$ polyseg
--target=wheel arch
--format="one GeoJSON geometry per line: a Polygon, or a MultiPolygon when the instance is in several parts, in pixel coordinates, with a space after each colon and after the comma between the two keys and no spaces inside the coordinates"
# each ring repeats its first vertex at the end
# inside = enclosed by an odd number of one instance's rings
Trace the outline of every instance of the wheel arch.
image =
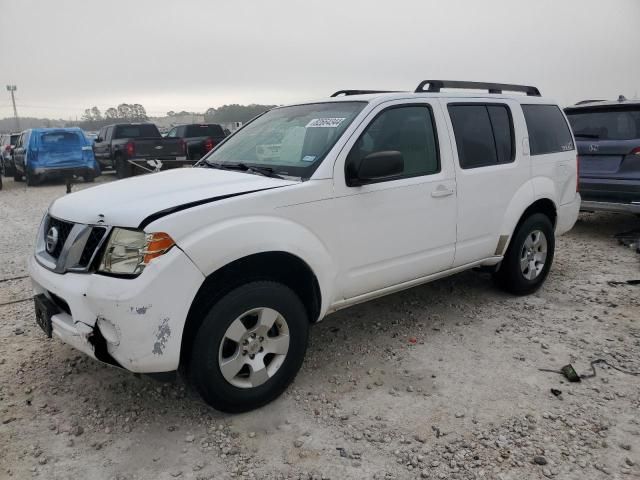
{"type": "Polygon", "coordinates": [[[241,285],[251,281],[266,280],[278,281],[292,289],[301,299],[307,311],[309,320],[315,323],[320,317],[322,306],[322,294],[317,276],[308,263],[298,256],[288,252],[275,250],[256,253],[235,260],[221,267],[207,276],[195,296],[187,315],[182,336],[180,356],[180,368],[187,368],[190,359],[193,342],[206,312],[221,298],[227,293],[241,285]]]}

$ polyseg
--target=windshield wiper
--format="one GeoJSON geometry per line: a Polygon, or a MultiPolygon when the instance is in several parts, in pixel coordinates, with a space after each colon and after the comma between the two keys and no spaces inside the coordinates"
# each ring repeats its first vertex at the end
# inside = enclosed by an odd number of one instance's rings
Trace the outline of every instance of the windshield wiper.
{"type": "Polygon", "coordinates": [[[253,173],[257,173],[264,176],[273,178],[284,179],[280,175],[276,174],[272,167],[268,167],[254,166],[250,166],[244,163],[240,162],[239,163],[225,164],[221,166],[221,168],[234,169],[253,173]]]}
{"type": "Polygon", "coordinates": [[[578,137],[595,139],[599,139],[600,138],[599,135],[595,134],[583,133],[575,133],[575,136],[578,137]]]}

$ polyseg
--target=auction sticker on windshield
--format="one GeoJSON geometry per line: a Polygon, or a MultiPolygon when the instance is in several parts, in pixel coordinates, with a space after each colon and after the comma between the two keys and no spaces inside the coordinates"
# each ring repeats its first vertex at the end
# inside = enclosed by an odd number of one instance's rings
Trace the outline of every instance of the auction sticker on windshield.
{"type": "Polygon", "coordinates": [[[339,126],[346,118],[317,118],[309,121],[305,128],[335,128],[339,126]]]}

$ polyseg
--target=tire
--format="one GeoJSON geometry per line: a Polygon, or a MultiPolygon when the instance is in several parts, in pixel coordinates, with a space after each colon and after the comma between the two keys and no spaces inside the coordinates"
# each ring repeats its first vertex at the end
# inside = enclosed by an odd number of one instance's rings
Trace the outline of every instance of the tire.
{"type": "Polygon", "coordinates": [[[4,159],[3,162],[4,171],[4,175],[5,177],[9,177],[13,176],[14,172],[14,168],[10,165],[10,163],[8,159],[4,159]]]}
{"type": "Polygon", "coordinates": [[[37,186],[40,182],[41,180],[39,175],[34,174],[29,171],[29,169],[26,169],[26,180],[27,186],[37,186]]]}
{"type": "Polygon", "coordinates": [[[85,183],[93,183],[95,179],[95,174],[92,172],[88,173],[86,173],[83,177],[85,183]]]}
{"type": "Polygon", "coordinates": [[[547,277],[553,261],[555,249],[555,237],[552,223],[546,215],[539,213],[535,213],[524,220],[518,227],[502,261],[499,270],[494,274],[494,278],[499,287],[506,291],[516,295],[524,295],[532,293],[539,289],[547,277]]]}
{"type": "Polygon", "coordinates": [[[255,281],[236,288],[217,301],[205,316],[193,342],[188,374],[192,384],[208,404],[221,411],[232,413],[245,412],[267,404],[279,396],[293,380],[302,365],[308,341],[309,321],[305,307],[299,297],[285,285],[270,281],[255,281]],[[253,371],[249,365],[250,361],[264,369],[253,371]],[[270,323],[274,326],[265,334],[266,329],[270,323]],[[266,325],[260,324],[260,318],[266,325]],[[228,336],[238,339],[233,341],[228,336]]]}
{"type": "Polygon", "coordinates": [[[126,178],[131,176],[131,166],[123,157],[119,156],[115,158],[116,178],[120,179],[126,178]]]}
{"type": "Polygon", "coordinates": [[[14,166],[13,175],[14,181],[18,182],[22,182],[23,180],[23,174],[18,171],[17,167],[14,166]]]}

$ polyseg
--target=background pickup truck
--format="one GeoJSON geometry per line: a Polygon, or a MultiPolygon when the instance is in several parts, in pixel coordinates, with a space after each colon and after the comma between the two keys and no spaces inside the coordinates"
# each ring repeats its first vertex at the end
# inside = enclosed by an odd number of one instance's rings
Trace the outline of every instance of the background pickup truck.
{"type": "Polygon", "coordinates": [[[165,138],[179,138],[184,142],[186,155],[188,159],[197,160],[206,154],[216,145],[226,137],[223,128],[217,124],[186,124],[177,126],[170,130],[165,138]]]}
{"type": "Polygon", "coordinates": [[[133,175],[165,169],[178,167],[191,163],[186,160],[184,145],[180,139],[174,138],[163,138],[155,125],[148,123],[134,124],[136,123],[109,125],[101,129],[93,145],[94,153],[97,160],[103,167],[114,167],[118,178],[125,178],[133,175]]]}

